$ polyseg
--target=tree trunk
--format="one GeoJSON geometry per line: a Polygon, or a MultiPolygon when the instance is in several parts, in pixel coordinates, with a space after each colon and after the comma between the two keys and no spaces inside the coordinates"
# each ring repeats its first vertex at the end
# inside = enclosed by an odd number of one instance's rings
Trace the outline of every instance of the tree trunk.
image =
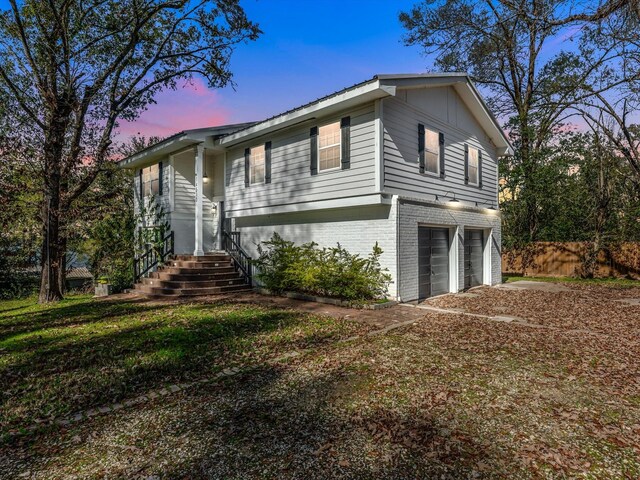
{"type": "Polygon", "coordinates": [[[49,193],[45,197],[43,209],[43,233],[41,263],[42,269],[40,291],[38,302],[45,303],[57,301],[63,299],[63,290],[60,284],[61,277],[59,272],[61,267],[64,268],[61,264],[61,260],[59,240],[59,196],[49,193]]]}
{"type": "Polygon", "coordinates": [[[63,155],[65,136],[71,110],[66,102],[62,102],[65,107],[53,113],[49,122],[49,132],[45,140],[43,157],[45,182],[44,186],[43,223],[42,258],[41,262],[42,268],[39,303],[55,302],[62,299],[64,287],[61,283],[64,279],[64,274],[59,271],[65,268],[64,257],[66,242],[61,241],[64,236],[61,232],[63,218],[61,201],[62,177],[62,170],[61,166],[63,155]]]}

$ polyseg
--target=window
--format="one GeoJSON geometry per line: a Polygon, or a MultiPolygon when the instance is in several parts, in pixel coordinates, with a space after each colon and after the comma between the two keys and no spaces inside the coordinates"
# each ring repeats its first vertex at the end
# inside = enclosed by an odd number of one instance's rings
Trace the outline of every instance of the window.
{"type": "Polygon", "coordinates": [[[479,181],[478,175],[479,167],[479,150],[475,148],[469,147],[468,166],[468,184],[478,185],[479,181]]]}
{"type": "Polygon", "coordinates": [[[265,183],[265,147],[266,146],[262,145],[251,148],[250,153],[250,184],[265,183]]]}
{"type": "Polygon", "coordinates": [[[439,172],[439,133],[425,128],[425,171],[429,173],[438,174],[439,172]]]}
{"type": "Polygon", "coordinates": [[[141,177],[142,184],[141,188],[142,194],[145,197],[151,194],[156,195],[160,194],[160,169],[158,164],[149,166],[143,169],[141,177]]]}
{"type": "Polygon", "coordinates": [[[341,156],[341,133],[340,122],[335,122],[319,128],[318,137],[318,147],[319,171],[322,171],[340,168],[341,156]]]}

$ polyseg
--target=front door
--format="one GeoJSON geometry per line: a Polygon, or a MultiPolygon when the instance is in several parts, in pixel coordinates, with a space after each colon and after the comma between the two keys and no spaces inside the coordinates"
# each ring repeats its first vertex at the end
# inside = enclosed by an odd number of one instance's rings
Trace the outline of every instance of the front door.
{"type": "Polygon", "coordinates": [[[446,228],[418,227],[418,273],[419,299],[440,295],[449,292],[449,230],[446,228]]]}
{"type": "Polygon", "coordinates": [[[483,254],[484,236],[482,230],[477,230],[465,229],[464,234],[464,285],[465,289],[483,284],[483,254]]]}

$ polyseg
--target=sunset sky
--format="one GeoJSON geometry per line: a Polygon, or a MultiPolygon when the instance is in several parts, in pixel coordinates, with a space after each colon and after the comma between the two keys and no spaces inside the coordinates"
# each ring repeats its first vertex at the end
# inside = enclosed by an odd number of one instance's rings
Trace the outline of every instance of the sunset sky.
{"type": "Polygon", "coordinates": [[[166,136],[182,129],[257,120],[276,114],[380,73],[417,72],[424,71],[429,62],[419,53],[419,49],[403,46],[401,39],[403,32],[398,20],[398,13],[413,6],[412,0],[392,1],[375,0],[363,1],[325,0],[321,2],[273,0],[244,0],[242,3],[250,19],[258,23],[264,33],[257,41],[238,46],[231,63],[236,87],[215,91],[208,90],[201,81],[174,92],[165,92],[157,98],[158,102],[134,124],[122,125],[122,133],[166,136]]]}
{"type": "MultiPolygon", "coordinates": [[[[257,41],[238,46],[232,58],[231,66],[236,87],[214,91],[209,89],[199,80],[176,91],[167,91],[157,96],[157,104],[152,106],[135,122],[121,124],[120,138],[137,134],[167,136],[180,130],[263,119],[368,78],[377,73],[418,73],[432,67],[432,60],[423,56],[419,48],[403,46],[402,40],[403,30],[398,20],[399,11],[410,9],[417,0],[324,0],[320,1],[300,0],[243,0],[242,4],[251,20],[257,22],[264,33],[257,41]]],[[[550,42],[547,54],[552,54],[563,45],[567,45],[566,33],[550,42]]],[[[0,9],[9,8],[8,0],[0,0],[0,9]]]]}

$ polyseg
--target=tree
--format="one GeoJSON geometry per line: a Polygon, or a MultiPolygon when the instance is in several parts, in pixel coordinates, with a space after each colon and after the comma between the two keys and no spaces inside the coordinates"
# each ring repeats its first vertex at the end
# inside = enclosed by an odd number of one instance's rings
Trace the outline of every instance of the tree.
{"type": "MultiPolygon", "coordinates": [[[[405,42],[410,45],[421,45],[427,54],[436,54],[436,67],[445,71],[466,71],[489,95],[489,104],[498,116],[509,120],[507,125],[514,143],[516,152],[513,158],[505,160],[503,164],[511,178],[517,180],[517,185],[510,185],[512,191],[518,190],[523,207],[520,213],[525,219],[517,224],[527,226],[519,234],[524,241],[536,241],[540,230],[539,188],[544,177],[539,170],[545,158],[544,152],[566,118],[567,106],[583,84],[595,84],[598,67],[608,59],[605,51],[594,52],[595,69],[573,70],[576,76],[567,76],[567,71],[578,59],[567,51],[545,59],[550,42],[573,29],[608,18],[626,8],[630,0],[609,0],[597,6],[587,3],[577,3],[570,0],[526,0],[518,3],[508,0],[447,0],[442,3],[427,0],[400,14],[400,20],[407,31],[405,42]]],[[[604,93],[614,85],[602,85],[599,93],[604,93]]]]}
{"type": "Polygon", "coordinates": [[[593,84],[584,84],[569,106],[575,113],[581,117],[591,130],[605,136],[614,150],[627,161],[632,171],[632,178],[640,188],[640,129],[637,124],[633,124],[634,114],[640,110],[640,2],[630,2],[615,15],[584,29],[583,40],[579,46],[583,61],[579,68],[593,68],[600,82],[593,84]],[[603,62],[594,62],[594,44],[607,53],[607,60],[603,62]],[[602,84],[614,86],[603,90],[602,84]]]}
{"type": "Polygon", "coordinates": [[[38,0],[10,1],[10,10],[0,13],[0,97],[8,98],[9,106],[0,119],[1,126],[11,125],[8,147],[0,153],[4,157],[9,152],[24,152],[23,159],[30,164],[41,184],[42,267],[40,303],[61,299],[69,213],[76,202],[91,186],[115,155],[112,142],[119,121],[136,119],[162,89],[173,89],[197,76],[203,77],[211,88],[224,86],[232,80],[229,61],[234,48],[241,42],[256,39],[260,32],[256,24],[248,20],[237,0],[208,1],[204,0],[52,0],[44,2],[38,0]]]}

